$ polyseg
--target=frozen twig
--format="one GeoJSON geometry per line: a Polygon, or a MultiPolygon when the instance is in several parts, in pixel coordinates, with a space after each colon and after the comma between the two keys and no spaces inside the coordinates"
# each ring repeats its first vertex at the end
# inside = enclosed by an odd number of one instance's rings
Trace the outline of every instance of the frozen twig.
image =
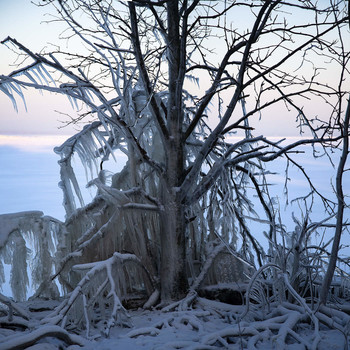
{"type": "Polygon", "coordinates": [[[273,263],[267,263],[258,269],[251,278],[246,293],[246,303],[244,312],[239,316],[239,320],[241,320],[247,315],[249,311],[250,301],[250,293],[255,282],[258,277],[265,269],[270,268],[275,268],[279,270],[281,269],[279,266],[273,263]]]}
{"type": "Polygon", "coordinates": [[[285,342],[288,334],[301,344],[307,348],[311,345],[293,330],[298,322],[305,320],[305,315],[299,312],[283,308],[277,307],[274,313],[272,313],[268,319],[261,321],[249,322],[242,322],[236,325],[230,326],[219,331],[209,334],[202,339],[201,343],[207,345],[213,345],[218,341],[222,342],[223,339],[236,339],[238,344],[239,338],[248,338],[247,349],[256,349],[256,344],[260,341],[273,338],[277,348],[280,349],[284,348],[285,342]],[[273,335],[277,332],[275,336],[273,335]]]}

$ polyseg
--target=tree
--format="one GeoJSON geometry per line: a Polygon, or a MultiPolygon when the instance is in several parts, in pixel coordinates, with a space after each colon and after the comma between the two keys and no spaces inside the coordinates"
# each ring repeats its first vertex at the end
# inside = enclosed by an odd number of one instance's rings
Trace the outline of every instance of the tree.
{"type": "MultiPolygon", "coordinates": [[[[79,271],[90,269],[89,278],[94,278],[103,270],[89,295],[101,292],[103,288],[114,288],[109,269],[114,266],[119,296],[124,296],[133,287],[142,286],[156,301],[159,290],[162,304],[185,297],[189,291],[198,288],[206,275],[196,272],[197,264],[205,273],[216,254],[226,247],[248,268],[269,262],[264,249],[249,228],[249,218],[257,215],[251,198],[254,192],[265,216],[262,220],[267,225],[269,246],[278,248],[284,227],[278,222],[278,210],[269,193],[266,164],[282,157],[302,171],[310,185],[310,193],[304,197],[319,196],[332,218],[335,205],[318,191],[301,165],[293,157],[304,144],[328,152],[327,148],[335,148],[348,132],[338,133],[334,124],[343,118],[342,102],[345,97],[348,70],[349,52],[345,44],[339,46],[332,35],[345,36],[348,19],[343,2],[332,1],[322,6],[312,1],[244,1],[240,2],[160,1],[139,0],[124,2],[77,0],[42,1],[41,6],[53,6],[57,12],[57,20],[67,24],[66,40],[77,47],[76,51],[58,48],[38,55],[10,36],[1,42],[14,47],[26,61],[8,76],[0,76],[0,89],[16,104],[16,96],[24,99],[23,88],[33,88],[67,95],[80,112],[79,120],[90,115],[95,120],[55,150],[61,157],[61,184],[67,216],[64,226],[68,233],[65,243],[59,248],[60,260],[51,281],[58,277],[66,291],[83,290],[90,279],[80,277],[79,271]],[[268,127],[269,121],[257,122],[258,116],[270,113],[296,117],[301,139],[285,144],[271,140],[266,135],[254,136],[254,129],[262,124],[268,127]],[[90,168],[99,167],[98,176],[88,184],[98,188],[97,197],[85,207],[71,163],[74,152],[90,168]],[[108,158],[119,152],[126,154],[127,161],[123,169],[111,177],[110,184],[103,168],[108,158]],[[332,85],[323,74],[329,63],[312,61],[316,56],[330,60],[332,65],[341,67],[339,80],[332,85]],[[313,111],[314,103],[323,103],[330,110],[328,115],[318,116],[313,111]],[[247,27],[235,29],[237,18],[247,18],[247,27]],[[335,119],[326,119],[335,112],[339,113],[335,119]],[[90,263],[105,260],[105,266],[90,263]],[[305,22],[303,14],[313,20],[305,22]],[[80,209],[74,202],[80,200],[80,209]]],[[[116,294],[113,301],[119,311],[122,307],[116,294]]],[[[48,285],[43,282],[37,292],[42,293],[48,285]]]]}

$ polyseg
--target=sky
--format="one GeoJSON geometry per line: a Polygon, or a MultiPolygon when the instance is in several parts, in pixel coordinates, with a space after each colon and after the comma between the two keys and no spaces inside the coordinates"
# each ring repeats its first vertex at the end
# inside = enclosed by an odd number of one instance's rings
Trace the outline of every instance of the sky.
{"type": "MultiPolygon", "coordinates": [[[[27,112],[22,102],[18,99],[18,114],[14,109],[10,99],[0,92],[0,134],[11,135],[40,135],[50,134],[71,136],[78,129],[71,126],[63,127],[67,118],[64,114],[76,115],[67,98],[63,96],[46,93],[42,95],[35,91],[26,91],[27,112]]],[[[48,44],[54,42],[63,29],[62,24],[44,22],[52,18],[48,14],[50,7],[36,7],[30,0],[0,0],[0,41],[9,36],[13,37],[32,49],[34,52],[38,52],[48,44]]],[[[280,115],[280,110],[275,109],[271,115],[267,115],[268,125],[261,123],[255,134],[259,134],[267,131],[271,136],[291,136],[295,134],[295,121],[296,113],[286,118],[280,115]]],[[[5,46],[0,44],[0,74],[5,74],[14,69],[13,63],[17,57],[5,46]]],[[[330,64],[326,72],[331,78],[333,74],[333,68],[330,64]]],[[[315,104],[315,114],[325,112],[315,104]]],[[[236,26],[242,25],[235,18],[231,22],[236,26]]],[[[281,104],[281,110],[286,111],[281,104]]],[[[220,51],[220,45],[217,50],[220,51]]]]}
{"type": "MultiPolygon", "coordinates": [[[[14,109],[12,103],[9,98],[0,92],[0,134],[13,135],[32,135],[43,134],[70,135],[74,134],[76,129],[72,127],[64,127],[67,117],[57,112],[66,113],[73,115],[76,113],[71,106],[67,98],[62,96],[48,93],[40,93],[36,91],[25,91],[27,108],[27,112],[20,98],[18,101],[18,114],[14,109]]],[[[47,43],[54,42],[60,33],[62,28],[58,24],[52,25],[44,22],[50,19],[47,8],[39,7],[35,6],[30,0],[0,0],[0,41],[9,36],[14,38],[31,48],[33,52],[38,52],[47,45],[47,43]]],[[[16,68],[13,64],[17,57],[4,45],[0,45],[0,74],[4,74],[8,73],[16,68]]]]}

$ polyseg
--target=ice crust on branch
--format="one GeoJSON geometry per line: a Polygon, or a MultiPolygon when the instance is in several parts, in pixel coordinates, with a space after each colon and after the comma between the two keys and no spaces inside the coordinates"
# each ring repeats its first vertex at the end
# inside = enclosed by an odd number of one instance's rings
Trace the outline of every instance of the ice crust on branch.
{"type": "MultiPolygon", "coordinates": [[[[10,283],[15,300],[22,301],[26,299],[29,283],[29,277],[27,274],[27,266],[30,261],[29,267],[32,273],[31,277],[32,283],[31,288],[35,290],[43,282],[48,280],[56,263],[55,257],[59,244],[63,240],[65,232],[63,223],[49,216],[44,216],[42,212],[38,211],[30,211],[0,215],[0,284],[5,282],[4,270],[3,263],[11,265],[11,274],[10,283]],[[35,253],[34,258],[29,258],[32,253],[35,253]],[[34,252],[30,251],[33,246],[34,252]]],[[[59,296],[57,286],[49,281],[42,292],[42,296],[55,297],[59,296]]]]}

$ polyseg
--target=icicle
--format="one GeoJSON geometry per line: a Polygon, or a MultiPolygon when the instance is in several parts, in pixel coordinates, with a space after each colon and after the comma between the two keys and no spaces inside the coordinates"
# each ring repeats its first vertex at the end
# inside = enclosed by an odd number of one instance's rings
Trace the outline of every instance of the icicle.
{"type": "Polygon", "coordinates": [[[3,255],[0,249],[0,287],[6,282],[4,270],[4,266],[2,262],[3,259],[3,255]]]}
{"type": "Polygon", "coordinates": [[[25,107],[26,112],[27,111],[27,107],[24,95],[22,91],[22,90],[21,86],[16,83],[17,82],[12,82],[11,85],[11,87],[21,98],[25,107]]]}
{"type": "Polygon", "coordinates": [[[76,206],[74,196],[72,190],[69,176],[71,172],[69,170],[70,164],[67,164],[68,161],[63,161],[59,162],[61,166],[60,173],[61,177],[61,181],[59,183],[59,187],[62,189],[63,193],[63,203],[67,216],[69,216],[73,213],[76,208],[76,206]]]}
{"type": "Polygon", "coordinates": [[[29,284],[29,280],[27,274],[27,250],[26,246],[25,241],[22,236],[17,233],[13,238],[13,252],[12,261],[11,276],[10,283],[14,299],[17,301],[21,301],[26,300],[26,291],[29,284]]]}
{"type": "Polygon", "coordinates": [[[3,83],[1,84],[0,85],[0,90],[4,92],[10,99],[16,112],[18,112],[18,109],[16,101],[11,91],[11,89],[8,84],[3,83]]]}
{"type": "MultiPolygon", "coordinates": [[[[55,86],[56,86],[56,82],[55,81],[52,77],[51,75],[47,70],[43,64],[39,65],[41,66],[38,66],[39,71],[41,67],[42,71],[43,70],[46,75],[50,80],[53,84],[55,86]]],[[[43,73],[40,70],[40,74],[41,73],[43,77],[45,77],[43,73]]],[[[46,79],[47,85],[49,85],[47,81],[46,79]]]]}
{"type": "Polygon", "coordinates": [[[23,73],[33,84],[37,84],[37,83],[36,81],[28,71],[24,71],[23,73]]]}

